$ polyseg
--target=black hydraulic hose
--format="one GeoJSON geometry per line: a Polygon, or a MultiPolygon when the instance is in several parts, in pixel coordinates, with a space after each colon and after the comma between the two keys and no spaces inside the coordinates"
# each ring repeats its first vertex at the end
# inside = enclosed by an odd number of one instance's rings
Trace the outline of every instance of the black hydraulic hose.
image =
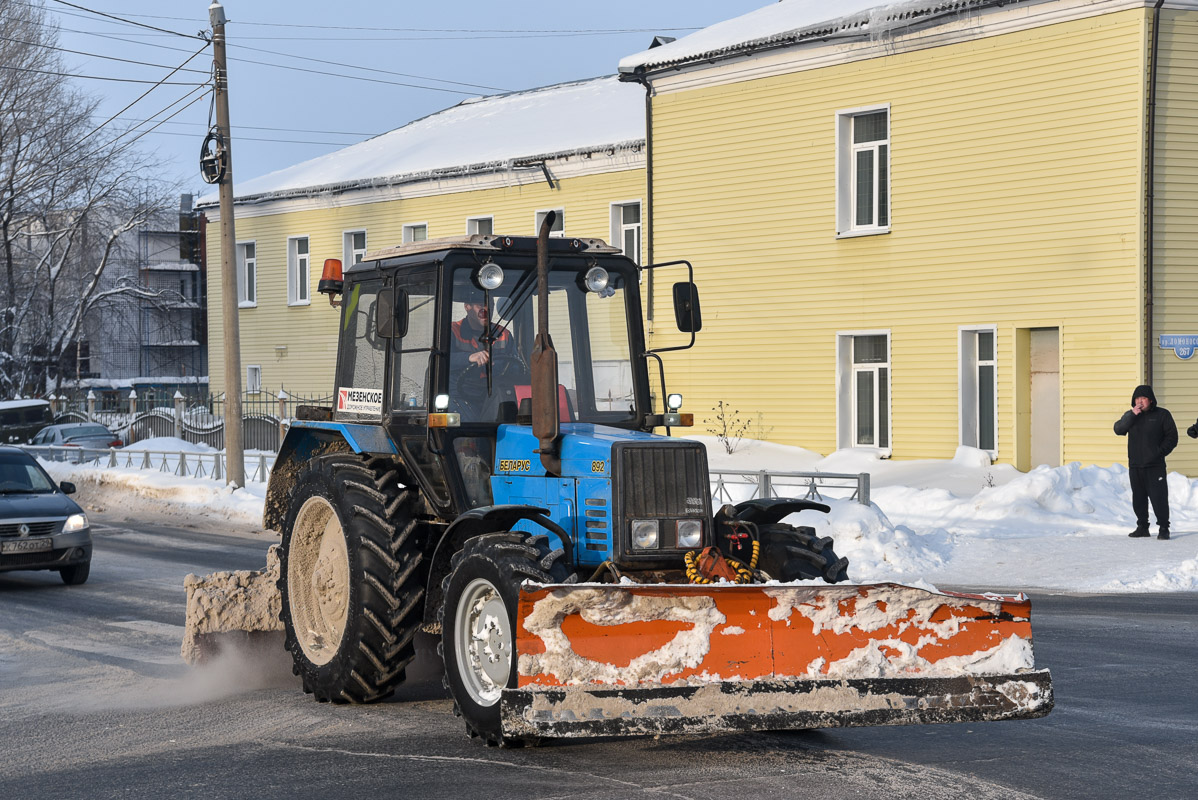
{"type": "Polygon", "coordinates": [[[552,520],[540,514],[529,517],[530,521],[540,525],[559,537],[563,544],[564,557],[566,561],[567,566],[572,574],[575,570],[573,552],[573,546],[572,537],[560,526],[552,520]]]}

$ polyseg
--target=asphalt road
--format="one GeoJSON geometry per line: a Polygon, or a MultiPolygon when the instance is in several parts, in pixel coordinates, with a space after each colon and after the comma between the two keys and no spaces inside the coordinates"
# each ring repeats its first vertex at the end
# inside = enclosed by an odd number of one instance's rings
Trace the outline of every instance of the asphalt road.
{"type": "Polygon", "coordinates": [[[273,537],[242,531],[215,533],[220,523],[203,520],[126,523],[111,512],[94,516],[96,546],[91,579],[82,587],[64,587],[55,573],[0,573],[0,798],[316,797],[509,798],[782,798],[817,796],[823,798],[1190,798],[1198,796],[1198,619],[1198,595],[1074,596],[1033,593],[1037,662],[1053,670],[1058,707],[1048,718],[1034,721],[759,734],[561,741],[530,749],[490,749],[467,737],[441,685],[436,657],[423,652],[402,690],[389,702],[363,708],[317,704],[301,692],[285,654],[229,658],[203,669],[189,669],[179,659],[186,572],[258,568],[273,537]]]}

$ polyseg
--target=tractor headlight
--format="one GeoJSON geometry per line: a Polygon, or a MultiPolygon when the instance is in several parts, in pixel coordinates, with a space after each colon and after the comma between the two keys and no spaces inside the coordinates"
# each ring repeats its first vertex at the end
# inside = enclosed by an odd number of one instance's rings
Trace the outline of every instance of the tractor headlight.
{"type": "Polygon", "coordinates": [[[702,524],[700,520],[694,519],[677,520],[676,527],[676,545],[680,548],[694,549],[700,546],[702,538],[702,524]]]}
{"type": "Polygon", "coordinates": [[[598,266],[593,266],[585,274],[584,282],[587,290],[594,293],[600,293],[607,288],[610,280],[607,270],[598,266]]]}
{"type": "Polygon", "coordinates": [[[69,533],[81,531],[87,529],[89,525],[87,518],[85,514],[73,514],[67,518],[63,528],[63,533],[69,533]]]}
{"type": "Polygon", "coordinates": [[[479,285],[484,289],[489,291],[493,291],[501,286],[504,280],[504,272],[500,266],[492,262],[488,262],[479,269],[477,279],[479,285]]]}
{"type": "Polygon", "coordinates": [[[633,547],[637,549],[656,549],[659,545],[659,520],[633,520],[632,524],[632,539],[633,547]]]}

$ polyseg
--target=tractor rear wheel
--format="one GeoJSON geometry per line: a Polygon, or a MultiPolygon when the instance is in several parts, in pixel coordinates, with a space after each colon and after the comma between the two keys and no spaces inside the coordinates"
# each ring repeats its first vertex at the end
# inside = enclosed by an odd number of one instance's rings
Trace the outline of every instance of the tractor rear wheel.
{"type": "Polygon", "coordinates": [[[417,571],[422,559],[417,535],[417,493],[401,486],[395,463],[387,459],[339,453],[314,459],[298,477],[292,490],[280,550],[280,588],[286,647],[292,655],[294,672],[302,678],[304,689],[321,701],[364,703],[387,697],[403,679],[405,666],[415,657],[413,638],[421,621],[423,586],[417,571]]]}
{"type": "Polygon", "coordinates": [[[785,582],[796,580],[821,579],[829,583],[837,583],[847,580],[848,560],[837,556],[833,550],[833,540],[829,537],[817,537],[814,528],[806,526],[798,527],[778,523],[759,527],[759,536],[761,551],[758,567],[772,578],[785,582]]]}
{"type": "Polygon", "coordinates": [[[516,615],[519,586],[525,579],[546,583],[565,582],[570,575],[561,560],[562,550],[548,550],[547,537],[514,532],[481,535],[467,541],[462,550],[453,556],[452,569],[444,581],[444,603],[442,609],[442,653],[447,684],[470,734],[484,739],[489,745],[523,745],[523,740],[505,740],[502,733],[499,702],[502,689],[516,686],[518,654],[515,649],[516,615]]]}

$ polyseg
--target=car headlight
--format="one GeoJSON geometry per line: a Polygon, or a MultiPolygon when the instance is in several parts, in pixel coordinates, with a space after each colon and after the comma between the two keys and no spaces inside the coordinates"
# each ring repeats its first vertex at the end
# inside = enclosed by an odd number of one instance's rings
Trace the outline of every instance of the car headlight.
{"type": "Polygon", "coordinates": [[[80,513],[69,516],[66,521],[63,528],[63,533],[68,533],[81,531],[87,529],[89,525],[87,518],[85,514],[80,513]]]}
{"type": "Polygon", "coordinates": [[[700,546],[702,538],[702,524],[700,520],[694,519],[677,520],[676,527],[676,543],[679,548],[696,548],[700,546]]]}
{"type": "Polygon", "coordinates": [[[632,520],[632,537],[633,547],[637,549],[657,549],[659,542],[659,525],[658,520],[632,520]]]}

